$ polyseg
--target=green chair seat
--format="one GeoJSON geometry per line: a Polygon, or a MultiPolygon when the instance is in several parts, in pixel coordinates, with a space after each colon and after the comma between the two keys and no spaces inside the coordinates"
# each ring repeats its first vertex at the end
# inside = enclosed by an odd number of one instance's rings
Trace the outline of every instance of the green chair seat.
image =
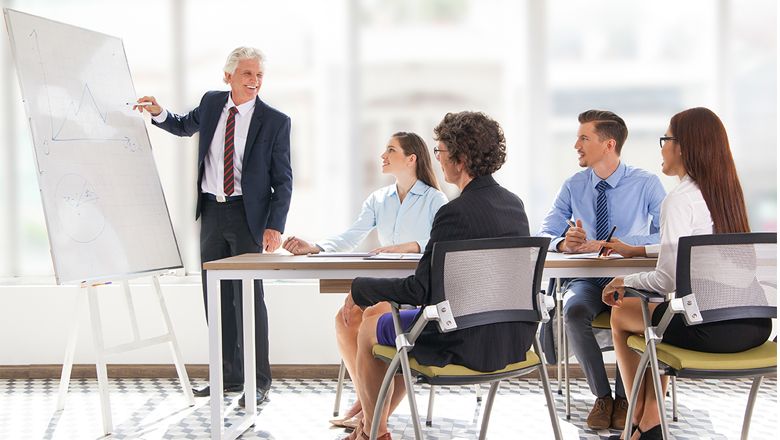
{"type": "MultiPolygon", "coordinates": [[[[746,370],[774,367],[777,363],[777,342],[768,341],[762,345],[746,351],[737,353],[708,353],[689,350],[664,343],[657,344],[658,360],[676,370],[746,370]]],[[[631,336],[628,340],[628,346],[634,350],[644,351],[646,347],[644,338],[639,336],[631,336]]]]}
{"type": "MultiPolygon", "coordinates": [[[[452,377],[475,376],[485,376],[500,375],[538,366],[540,363],[540,359],[534,352],[529,350],[526,355],[526,360],[521,362],[511,364],[503,369],[489,372],[484,372],[473,370],[463,366],[451,364],[444,367],[440,367],[420,365],[415,358],[411,357],[409,359],[411,369],[416,372],[424,376],[431,377],[452,377]]],[[[394,346],[375,345],[372,350],[375,357],[383,358],[390,362],[397,352],[394,346]]]]}
{"type": "Polygon", "coordinates": [[[611,321],[610,323],[611,315],[611,311],[607,311],[601,313],[595,317],[591,324],[592,328],[607,329],[611,329],[611,321]]]}

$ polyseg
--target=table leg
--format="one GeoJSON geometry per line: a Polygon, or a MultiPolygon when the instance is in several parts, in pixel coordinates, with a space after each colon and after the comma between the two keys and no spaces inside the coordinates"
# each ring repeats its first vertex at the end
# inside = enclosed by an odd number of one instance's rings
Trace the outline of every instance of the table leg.
{"type": "Polygon", "coordinates": [[[244,370],[245,382],[244,387],[246,410],[246,414],[251,417],[257,415],[256,390],[256,355],[255,332],[255,296],[254,281],[251,279],[242,279],[243,305],[243,314],[244,370]]]}
{"type": "Polygon", "coordinates": [[[208,322],[209,342],[209,377],[211,424],[211,440],[222,440],[223,429],[222,408],[223,382],[222,377],[222,367],[221,308],[220,300],[221,296],[220,285],[220,279],[207,271],[208,322]]]}

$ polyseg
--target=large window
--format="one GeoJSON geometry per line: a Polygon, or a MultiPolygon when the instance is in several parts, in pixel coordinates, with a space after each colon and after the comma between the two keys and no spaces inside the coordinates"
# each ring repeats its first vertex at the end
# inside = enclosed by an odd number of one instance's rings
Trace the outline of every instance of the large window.
{"type": "MultiPolygon", "coordinates": [[[[747,200],[753,230],[777,230],[777,6],[775,0],[655,2],[548,0],[294,0],[282,2],[238,0],[137,0],[129,3],[88,0],[0,0],[4,6],[123,38],[138,95],[153,94],[169,110],[182,113],[196,106],[203,92],[227,87],[220,81],[225,55],[237,45],[259,46],[270,57],[260,98],[291,116],[294,193],[286,233],[314,240],[342,231],[350,225],[369,193],[393,182],[381,173],[379,156],[391,134],[401,130],[418,132],[434,147],[432,129],[448,111],[482,110],[501,123],[507,135],[509,160],[496,178],[524,200],[534,233],[564,179],[579,169],[573,149],[579,113],[590,108],[611,109],[625,118],[630,132],[622,157],[628,163],[661,174],[657,137],[665,132],[672,114],[693,106],[707,106],[716,112],[726,125],[747,200]]],[[[27,128],[8,43],[0,44],[1,131],[0,166],[4,191],[0,191],[0,276],[50,276],[53,272],[27,128]]],[[[198,272],[198,224],[194,221],[196,140],[175,138],[149,125],[148,129],[179,244],[189,273],[198,272]]],[[[438,175],[444,191],[453,198],[458,192],[438,175]]],[[[663,181],[669,190],[677,182],[664,176],[663,181]]],[[[377,245],[373,234],[364,248],[377,245]]]]}

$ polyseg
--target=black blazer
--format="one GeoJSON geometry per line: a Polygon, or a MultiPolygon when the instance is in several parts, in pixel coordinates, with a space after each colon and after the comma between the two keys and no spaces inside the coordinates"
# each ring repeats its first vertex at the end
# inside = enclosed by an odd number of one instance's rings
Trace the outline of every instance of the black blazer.
{"type": "MultiPolygon", "coordinates": [[[[521,236],[530,236],[529,225],[522,201],[514,194],[499,185],[491,175],[470,181],[460,196],[441,207],[434,219],[429,241],[414,275],[406,278],[356,278],[352,285],[352,296],[358,306],[368,306],[384,301],[393,300],[401,303],[424,306],[440,302],[444,298],[432,298],[430,286],[430,266],[433,245],[438,241],[521,236]]],[[[481,371],[492,371],[504,368],[508,364],[523,361],[535,335],[536,325],[529,323],[499,323],[442,334],[434,323],[429,323],[427,328],[420,336],[411,352],[422,365],[443,366],[449,363],[455,363],[481,371]],[[514,349],[506,350],[507,345],[514,349]]]]}
{"type": "MultiPolygon", "coordinates": [[[[290,158],[290,132],[291,122],[289,117],[266,104],[256,96],[254,115],[249,128],[243,157],[242,182],[243,201],[250,230],[256,243],[261,246],[265,229],[272,229],[283,233],[292,193],[292,174],[290,158]]],[[[153,124],[177,136],[191,136],[199,132],[198,172],[197,191],[200,196],[204,167],[204,161],[213,138],[220,115],[227,101],[230,91],[210,91],[203,96],[200,105],[185,115],[179,115],[169,112],[166,121],[153,124]]],[[[199,196],[196,211],[196,220],[199,216],[201,211],[201,197],[199,196]]]]}

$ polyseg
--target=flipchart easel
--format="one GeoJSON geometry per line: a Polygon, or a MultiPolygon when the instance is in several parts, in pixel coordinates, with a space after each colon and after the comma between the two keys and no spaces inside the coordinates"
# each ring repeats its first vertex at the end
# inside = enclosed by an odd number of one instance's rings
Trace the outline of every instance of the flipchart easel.
{"type": "Polygon", "coordinates": [[[136,95],[122,40],[115,37],[5,8],[3,10],[25,111],[31,134],[38,181],[57,284],[80,285],[62,371],[57,410],[64,410],[74,358],[79,321],[85,305],[89,303],[104,433],[113,432],[106,361],[109,356],[160,344],[169,344],[188,404],[193,407],[194,399],[157,276],[183,266],[144,121],[127,103],[136,101],[136,95]],[[132,326],[133,342],[105,347],[96,286],[107,283],[121,283],[132,326]],[[128,280],[151,276],[166,328],[162,335],[142,340],[128,280]]]}
{"type": "Polygon", "coordinates": [[[129,277],[120,281],[124,293],[124,297],[130,318],[133,340],[127,343],[106,347],[104,343],[102,322],[99,307],[97,287],[104,284],[82,283],[76,298],[75,307],[67,345],[60,383],[56,411],[64,411],[78,336],[78,329],[85,305],[89,304],[89,312],[96,355],[96,366],[101,406],[103,428],[106,435],[110,434],[113,430],[106,360],[110,356],[156,345],[168,343],[184,394],[189,406],[194,406],[195,400],[167,309],[158,278],[162,273],[151,274],[151,283],[159,303],[165,326],[165,333],[146,339],[141,339],[139,326],[129,283],[129,277]]]}

